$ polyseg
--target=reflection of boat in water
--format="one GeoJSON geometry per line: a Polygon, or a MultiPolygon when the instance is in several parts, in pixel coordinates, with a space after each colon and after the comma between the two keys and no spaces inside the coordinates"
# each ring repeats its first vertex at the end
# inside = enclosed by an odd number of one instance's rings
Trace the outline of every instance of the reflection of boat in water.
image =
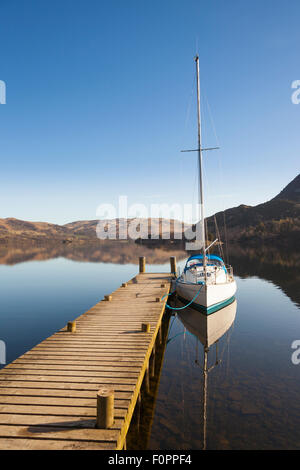
{"type": "MultiPolygon", "coordinates": [[[[211,315],[202,314],[190,307],[177,314],[184,327],[200,341],[203,346],[204,351],[202,367],[203,371],[203,450],[206,450],[207,432],[207,407],[208,385],[208,373],[223,361],[218,356],[218,342],[230,329],[234,322],[236,316],[237,302],[235,299],[231,304],[218,311],[211,315]],[[208,364],[208,355],[210,348],[215,344],[216,354],[216,358],[214,364],[210,366],[208,364]]],[[[195,363],[200,366],[202,365],[198,359],[198,343],[197,341],[195,363]]]]}
{"type": "Polygon", "coordinates": [[[210,315],[199,314],[198,310],[189,307],[177,314],[178,315],[182,323],[188,331],[198,338],[203,345],[207,348],[211,346],[227,332],[235,320],[237,306],[237,302],[235,299],[231,304],[210,315]]]}

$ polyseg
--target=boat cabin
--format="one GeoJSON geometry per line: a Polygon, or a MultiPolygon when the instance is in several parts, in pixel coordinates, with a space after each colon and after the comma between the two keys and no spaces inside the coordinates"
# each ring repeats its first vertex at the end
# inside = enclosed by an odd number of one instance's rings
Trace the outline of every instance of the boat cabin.
{"type": "MultiPolygon", "coordinates": [[[[206,274],[207,280],[215,283],[226,282],[228,272],[224,262],[219,256],[213,255],[206,255],[206,274]]],[[[203,254],[197,254],[189,257],[187,261],[183,272],[187,277],[190,282],[196,282],[192,278],[197,278],[197,282],[199,282],[199,279],[203,278],[205,275],[203,264],[203,254]]]]}
{"type": "MultiPolygon", "coordinates": [[[[197,266],[203,266],[203,256],[202,254],[198,254],[196,255],[190,256],[187,261],[185,266],[184,271],[185,272],[190,269],[197,266]]],[[[224,261],[219,257],[215,255],[206,255],[206,266],[215,266],[219,268],[223,268],[226,273],[226,269],[224,261]]]]}

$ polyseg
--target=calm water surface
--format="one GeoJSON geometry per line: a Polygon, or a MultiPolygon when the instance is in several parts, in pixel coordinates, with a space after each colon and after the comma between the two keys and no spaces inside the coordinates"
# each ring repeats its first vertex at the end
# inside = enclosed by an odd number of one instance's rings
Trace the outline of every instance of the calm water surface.
{"type": "MultiPolygon", "coordinates": [[[[284,279],[281,284],[277,266],[265,265],[252,259],[249,265],[244,257],[239,266],[239,259],[234,260],[238,286],[236,314],[231,326],[218,340],[217,365],[216,360],[216,344],[211,345],[208,352],[207,380],[204,376],[204,348],[195,329],[189,328],[188,315],[173,315],[170,320],[168,338],[156,399],[147,447],[151,449],[202,449],[204,444],[207,449],[300,449],[300,365],[294,365],[291,360],[293,340],[300,339],[299,285],[295,280],[295,267],[289,265],[283,269],[284,279]],[[204,392],[206,396],[206,404],[204,408],[204,392]],[[259,272],[261,277],[253,275],[259,272]]],[[[59,258],[45,261],[29,261],[10,266],[0,265],[1,296],[0,309],[0,339],[6,342],[7,363],[11,361],[82,313],[124,282],[136,274],[137,266],[133,264],[118,264],[79,262],[59,258]]],[[[168,265],[148,266],[151,271],[168,271],[168,265]]],[[[138,448],[143,444],[137,438],[131,447],[138,448]]]]}

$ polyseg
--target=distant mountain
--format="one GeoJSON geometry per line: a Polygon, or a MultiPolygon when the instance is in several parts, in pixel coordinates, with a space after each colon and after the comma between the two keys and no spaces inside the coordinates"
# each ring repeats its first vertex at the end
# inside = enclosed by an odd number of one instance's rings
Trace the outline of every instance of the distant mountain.
{"type": "MultiPolygon", "coordinates": [[[[80,243],[98,241],[97,230],[103,234],[114,229],[116,234],[116,239],[126,240],[127,229],[131,226],[133,219],[126,219],[79,221],[74,222],[63,225],[52,224],[43,222],[28,222],[12,218],[0,219],[0,243],[17,242],[37,242],[41,243],[46,242],[61,242],[65,243],[80,242],[80,243]]],[[[134,226],[140,237],[146,239],[150,235],[152,230],[161,238],[171,239],[182,238],[183,231],[184,227],[182,222],[171,219],[141,219],[134,219],[134,226]]]]}
{"type": "Polygon", "coordinates": [[[69,236],[69,230],[59,225],[42,222],[29,222],[20,220],[13,218],[6,218],[4,219],[0,219],[0,241],[9,241],[13,240],[18,241],[25,241],[30,240],[35,241],[40,240],[44,240],[46,241],[53,238],[62,240],[69,236]]]}
{"type": "Polygon", "coordinates": [[[298,203],[300,203],[300,174],[298,174],[294,180],[293,180],[274,198],[272,199],[278,200],[278,199],[297,202],[298,203]]]}
{"type": "Polygon", "coordinates": [[[216,220],[223,239],[225,237],[231,241],[254,243],[258,241],[271,242],[279,242],[283,244],[291,244],[300,245],[300,174],[291,182],[276,196],[269,201],[255,206],[251,206],[241,205],[216,214],[207,219],[208,232],[215,233],[216,220]]]}
{"type": "MultiPolygon", "coordinates": [[[[83,221],[79,221],[66,224],[63,227],[71,231],[74,235],[82,237],[95,237],[97,229],[103,232],[108,231],[115,227],[117,239],[126,239],[127,237],[128,229],[134,219],[135,223],[134,226],[139,233],[139,238],[146,238],[151,235],[151,230],[159,235],[160,238],[168,237],[170,231],[170,238],[173,239],[178,236],[182,237],[183,231],[183,223],[177,220],[172,219],[150,218],[126,219],[120,219],[116,219],[83,221]]],[[[191,223],[188,227],[192,227],[191,223]]]]}

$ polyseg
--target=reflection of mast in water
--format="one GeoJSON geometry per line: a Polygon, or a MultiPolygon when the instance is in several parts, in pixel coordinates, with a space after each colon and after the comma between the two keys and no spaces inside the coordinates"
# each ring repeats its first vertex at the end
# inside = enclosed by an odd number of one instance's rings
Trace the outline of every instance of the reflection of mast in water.
{"type": "Polygon", "coordinates": [[[190,307],[177,314],[185,328],[197,338],[196,349],[196,356],[195,363],[201,367],[201,364],[198,358],[198,339],[203,346],[204,353],[203,362],[203,450],[206,450],[207,436],[207,408],[208,386],[208,373],[222,361],[218,357],[218,341],[228,331],[234,322],[236,314],[237,303],[236,300],[234,302],[222,309],[210,315],[204,315],[198,311],[190,307]],[[216,357],[215,362],[212,366],[208,367],[208,353],[212,345],[215,345],[216,353],[216,357]]]}
{"type": "MultiPolygon", "coordinates": [[[[215,364],[210,367],[208,367],[208,356],[209,348],[206,346],[204,346],[204,351],[203,372],[203,450],[206,450],[206,439],[207,417],[207,390],[208,372],[209,372],[217,365],[222,361],[218,361],[218,339],[215,344],[216,346],[216,360],[215,364]]],[[[195,362],[199,365],[199,362],[196,358],[195,362]]]]}
{"type": "Polygon", "coordinates": [[[203,450],[207,449],[206,448],[206,438],[207,418],[207,413],[206,415],[207,407],[207,379],[208,375],[207,364],[208,354],[209,348],[205,347],[204,348],[204,359],[203,376],[204,380],[203,382],[204,386],[203,395],[203,450]]]}

